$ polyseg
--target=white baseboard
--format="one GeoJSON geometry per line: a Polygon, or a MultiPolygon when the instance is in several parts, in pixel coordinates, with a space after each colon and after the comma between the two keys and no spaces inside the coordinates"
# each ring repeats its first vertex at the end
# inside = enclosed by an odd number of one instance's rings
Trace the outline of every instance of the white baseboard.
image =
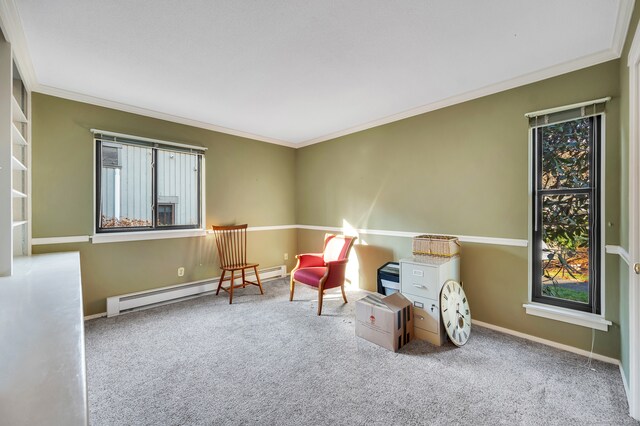
{"type": "Polygon", "coordinates": [[[604,362],[616,365],[620,365],[620,360],[595,353],[592,354],[591,352],[571,346],[545,339],[523,333],[513,330],[491,324],[476,320],[472,320],[472,325],[475,325],[511,335],[559,349],[570,352],[604,362]]]}
{"type": "Polygon", "coordinates": [[[619,367],[625,392],[627,399],[628,404],[630,405],[630,393],[629,388],[623,368],[621,363],[619,361],[619,367]]]}
{"type": "Polygon", "coordinates": [[[101,313],[86,316],[84,317],[84,321],[86,321],[103,317],[106,317],[107,315],[106,311],[101,313]]]}

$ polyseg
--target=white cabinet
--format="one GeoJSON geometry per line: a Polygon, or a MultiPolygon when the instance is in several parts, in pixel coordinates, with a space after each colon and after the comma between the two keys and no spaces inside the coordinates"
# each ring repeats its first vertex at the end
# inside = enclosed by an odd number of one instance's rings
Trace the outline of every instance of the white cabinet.
{"type": "Polygon", "coordinates": [[[460,280],[459,263],[459,256],[451,258],[427,257],[400,259],[400,281],[401,293],[412,302],[414,309],[414,333],[417,338],[426,340],[436,345],[442,345],[446,339],[446,334],[440,319],[440,305],[439,300],[441,290],[446,281],[451,279],[456,281],[460,280]]]}
{"type": "Polygon", "coordinates": [[[31,250],[30,243],[31,223],[30,196],[31,192],[30,171],[31,158],[30,133],[30,93],[24,83],[14,59],[11,45],[0,36],[0,276],[8,276],[12,274],[13,259],[18,256],[30,255],[31,250]]]}

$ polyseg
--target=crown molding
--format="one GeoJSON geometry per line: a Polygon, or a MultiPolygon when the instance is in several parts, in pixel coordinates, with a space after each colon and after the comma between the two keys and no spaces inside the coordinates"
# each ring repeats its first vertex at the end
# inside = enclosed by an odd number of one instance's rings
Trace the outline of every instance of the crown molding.
{"type": "Polygon", "coordinates": [[[397,121],[475,99],[494,94],[521,86],[557,76],[619,58],[623,50],[635,4],[634,0],[620,0],[620,5],[617,16],[611,48],[589,55],[549,67],[508,80],[429,104],[385,117],[366,123],[302,142],[295,146],[299,148],[323,142],[397,121]]]}
{"type": "Polygon", "coordinates": [[[612,48],[530,73],[511,79],[458,95],[436,102],[385,117],[366,123],[306,141],[295,146],[299,148],[327,141],[351,134],[419,115],[508,90],[557,76],[619,58],[620,54],[612,48]]]}
{"type": "Polygon", "coordinates": [[[109,100],[38,83],[19,15],[14,0],[2,0],[0,4],[0,22],[7,33],[5,35],[12,44],[18,68],[28,89],[32,91],[76,101],[109,108],[231,135],[293,148],[300,148],[330,140],[450,106],[497,93],[619,58],[624,46],[635,2],[631,0],[620,0],[617,18],[611,48],[534,72],[435,102],[335,132],[299,143],[285,141],[228,128],[196,120],[109,100]]]}
{"type": "Polygon", "coordinates": [[[419,107],[385,117],[366,123],[299,143],[289,142],[226,128],[203,122],[104,99],[43,85],[37,85],[33,91],[67,99],[105,107],[196,127],[293,148],[301,148],[341,137],[440,109],[483,97],[588,67],[619,58],[621,54],[615,52],[617,47],[573,60],[505,81],[419,107]]]}
{"type": "Polygon", "coordinates": [[[122,103],[36,83],[32,90],[36,92],[71,100],[109,108],[204,129],[293,148],[301,148],[341,137],[440,109],[483,97],[588,67],[619,58],[621,53],[616,53],[614,47],[597,53],[576,59],[492,85],[399,113],[299,143],[289,142],[219,126],[203,122],[122,103]]]}
{"type": "Polygon", "coordinates": [[[23,31],[22,24],[18,11],[13,0],[4,0],[0,2],[0,23],[4,31],[4,35],[11,45],[15,61],[23,82],[28,90],[32,90],[37,84],[37,80],[35,72],[28,48],[25,35],[23,31]]]}
{"type": "Polygon", "coordinates": [[[226,134],[293,148],[297,148],[297,145],[289,142],[245,132],[179,116],[122,103],[79,93],[46,85],[37,84],[32,91],[44,94],[103,107],[176,123],[204,129],[226,134]]]}
{"type": "MultiPolygon", "coordinates": [[[[628,55],[626,59],[627,63],[627,67],[631,68],[630,72],[636,72],[632,70],[640,61],[640,31],[638,31],[639,26],[634,30],[635,32],[630,46],[628,55]]],[[[631,85],[634,82],[630,82],[631,85]]]]}
{"type": "Polygon", "coordinates": [[[620,57],[622,53],[628,32],[630,23],[631,20],[635,2],[634,0],[621,0],[620,6],[618,12],[612,43],[612,50],[620,57]]]}
{"type": "Polygon", "coordinates": [[[20,16],[13,0],[1,0],[0,5],[0,23],[5,32],[5,36],[11,44],[17,67],[28,90],[58,97],[145,116],[231,135],[288,147],[297,148],[296,144],[280,140],[224,127],[157,111],[79,93],[41,84],[38,82],[29,51],[20,16]]]}

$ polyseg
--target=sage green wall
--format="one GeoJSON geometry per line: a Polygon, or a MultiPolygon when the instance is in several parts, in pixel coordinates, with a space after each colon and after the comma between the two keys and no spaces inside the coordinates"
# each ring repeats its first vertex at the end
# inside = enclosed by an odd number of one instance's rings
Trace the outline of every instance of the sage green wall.
{"type": "MultiPolygon", "coordinates": [[[[90,127],[205,146],[210,148],[206,155],[206,224],[247,222],[254,226],[301,224],[442,233],[526,239],[528,226],[528,132],[525,112],[612,95],[607,107],[606,129],[606,220],[612,224],[606,231],[606,244],[620,243],[621,167],[624,161],[620,140],[620,62],[614,61],[297,150],[40,94],[33,94],[33,238],[87,235],[93,233],[93,148],[90,127]]],[[[87,243],[34,246],[34,253],[74,250],[81,251],[86,315],[103,312],[108,296],[218,276],[216,258],[211,237],[102,244],[87,243]],[[175,276],[178,266],[186,266],[185,278],[175,276]]],[[[591,330],[527,315],[521,305],[527,301],[527,248],[466,244],[463,248],[462,277],[471,301],[475,319],[589,350],[591,330]]],[[[250,233],[250,256],[265,266],[282,264],[282,253],[289,253],[288,269],[293,266],[293,253],[319,250],[323,232],[304,230],[281,230],[250,233]]],[[[376,267],[385,261],[410,255],[411,241],[406,238],[363,235],[364,246],[355,247],[360,285],[372,289],[376,267]]],[[[615,323],[606,333],[596,331],[595,352],[621,358],[620,317],[621,308],[620,263],[616,257],[606,256],[606,317],[615,323]]]]}
{"type": "MultiPolygon", "coordinates": [[[[93,138],[89,130],[95,128],[141,136],[204,146],[208,148],[205,156],[206,172],[206,225],[219,224],[248,223],[253,226],[288,225],[295,223],[294,185],[295,179],[295,151],[289,148],[82,103],[34,93],[32,103],[32,164],[33,238],[91,235],[93,231],[93,138]]],[[[212,237],[199,237],[146,241],[98,244],[87,243],[34,246],[34,253],[75,250],[81,251],[81,261],[85,315],[105,312],[105,297],[218,276],[217,258],[212,237]],[[180,265],[186,268],[185,277],[177,278],[177,269],[180,265]]],[[[249,232],[248,258],[264,267],[286,263],[289,270],[294,266],[293,259],[297,243],[295,230],[249,232]],[[283,253],[291,254],[288,262],[283,261],[283,253]]]]}
{"type": "MultiPolygon", "coordinates": [[[[619,75],[620,81],[620,155],[621,159],[620,170],[620,191],[621,195],[620,216],[620,244],[625,250],[629,251],[629,119],[629,69],[627,65],[627,60],[632,41],[640,20],[640,9],[635,6],[621,57],[620,71],[619,75]]],[[[629,384],[629,301],[628,297],[629,285],[629,265],[620,260],[620,316],[621,338],[621,352],[620,357],[622,369],[629,384]]]]}
{"type": "MultiPolygon", "coordinates": [[[[617,60],[553,78],[300,149],[296,153],[296,198],[297,222],[301,224],[327,226],[341,226],[345,223],[358,228],[528,239],[528,124],[523,115],[527,112],[608,96],[613,98],[607,105],[606,128],[606,221],[612,223],[605,231],[606,244],[618,244],[620,211],[619,64],[617,60]]],[[[526,315],[522,306],[528,299],[527,248],[470,244],[464,244],[462,258],[462,278],[468,293],[474,319],[588,350],[591,346],[591,329],[526,315]]],[[[595,332],[595,352],[618,359],[620,352],[619,303],[619,261],[609,254],[606,258],[606,317],[614,323],[607,332],[595,332]]],[[[362,239],[396,259],[411,254],[411,239],[361,235],[362,239]]],[[[322,232],[298,231],[298,251],[317,251],[321,245],[322,232]]],[[[358,264],[369,264],[366,259],[358,259],[358,264]]],[[[364,286],[371,288],[371,282],[365,279],[364,286]]],[[[360,273],[362,279],[372,275],[360,273]]]]}

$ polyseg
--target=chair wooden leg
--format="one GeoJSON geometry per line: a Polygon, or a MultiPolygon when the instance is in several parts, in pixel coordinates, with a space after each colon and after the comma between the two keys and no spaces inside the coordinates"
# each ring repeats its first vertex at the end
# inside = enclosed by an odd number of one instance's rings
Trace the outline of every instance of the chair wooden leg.
{"type": "Polygon", "coordinates": [[[320,316],[322,311],[323,297],[324,289],[323,291],[322,284],[318,289],[318,310],[317,315],[320,316]]]}
{"type": "Polygon", "coordinates": [[[226,273],[226,270],[222,270],[222,274],[220,278],[218,287],[217,288],[216,295],[218,295],[220,290],[222,286],[223,281],[226,273]]]}
{"type": "Polygon", "coordinates": [[[263,296],[264,293],[263,288],[261,284],[260,278],[257,269],[257,267],[254,267],[254,271],[255,271],[256,278],[260,291],[263,296]]]}
{"type": "Polygon", "coordinates": [[[293,278],[293,274],[291,274],[290,285],[290,301],[292,301],[294,296],[295,284],[295,282],[293,278]]]}
{"type": "Polygon", "coordinates": [[[345,303],[348,303],[344,287],[344,282],[341,286],[342,295],[345,303]]]}
{"type": "Polygon", "coordinates": [[[241,270],[242,274],[242,287],[245,288],[246,286],[245,269],[243,269],[241,270]]]}
{"type": "Polygon", "coordinates": [[[234,287],[234,270],[231,270],[231,284],[229,290],[229,304],[232,304],[233,295],[234,287]]]}

